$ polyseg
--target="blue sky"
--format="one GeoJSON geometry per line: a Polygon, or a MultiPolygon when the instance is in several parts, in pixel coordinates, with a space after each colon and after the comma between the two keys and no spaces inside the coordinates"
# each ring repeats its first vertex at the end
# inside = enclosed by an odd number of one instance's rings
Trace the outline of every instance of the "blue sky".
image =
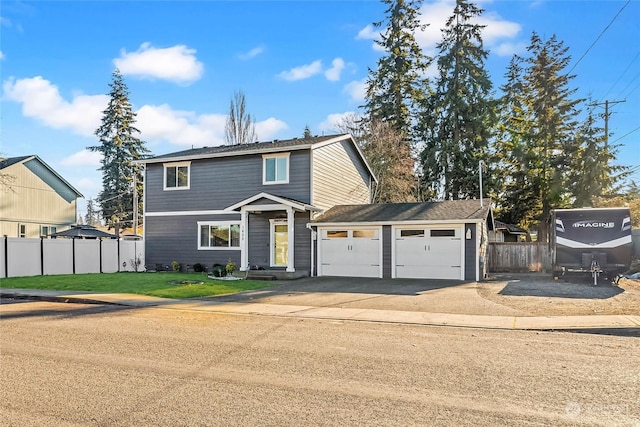
{"type": "MultiPolygon", "coordinates": [[[[38,1],[2,1],[0,12],[1,122],[0,156],[38,155],[88,198],[95,198],[102,186],[98,155],[84,149],[98,142],[93,133],[99,124],[113,70],[117,66],[125,77],[143,138],[154,155],[163,154],[188,148],[221,144],[230,100],[236,90],[244,92],[249,112],[255,117],[258,137],[262,141],[301,136],[307,124],[314,134],[334,133],[333,122],[362,105],[367,68],[374,68],[381,52],[373,46],[377,33],[371,24],[384,18],[385,5],[377,1],[38,1]]],[[[485,46],[491,51],[487,67],[498,91],[508,62],[514,53],[524,54],[533,30],[546,39],[554,34],[569,47],[575,77],[572,86],[578,89],[576,96],[593,98],[594,102],[627,100],[611,106],[611,141],[621,145],[617,163],[635,167],[635,179],[640,182],[640,1],[536,1],[480,1],[485,13],[483,17],[485,46]]],[[[416,37],[427,54],[434,55],[441,28],[453,9],[453,0],[424,1],[421,20],[430,26],[416,37]]],[[[84,201],[80,201],[80,214],[84,214],[84,201]]]]}

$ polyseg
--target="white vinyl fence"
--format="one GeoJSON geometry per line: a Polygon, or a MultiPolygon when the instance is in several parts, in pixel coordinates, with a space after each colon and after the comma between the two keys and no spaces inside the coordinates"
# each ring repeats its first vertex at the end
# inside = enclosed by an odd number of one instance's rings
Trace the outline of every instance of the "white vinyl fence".
{"type": "Polygon", "coordinates": [[[122,271],[136,271],[136,261],[138,271],[143,271],[145,266],[144,247],[144,241],[123,240],[63,239],[17,238],[3,237],[0,241],[0,278],[43,275],[98,273],[110,273],[122,271]]]}

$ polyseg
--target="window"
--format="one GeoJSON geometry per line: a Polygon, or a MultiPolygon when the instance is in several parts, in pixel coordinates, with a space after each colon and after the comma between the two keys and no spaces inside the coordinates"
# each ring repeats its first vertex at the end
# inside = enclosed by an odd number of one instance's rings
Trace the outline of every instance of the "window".
{"type": "Polygon", "coordinates": [[[22,238],[26,238],[26,225],[24,224],[19,224],[18,227],[18,237],[22,238]]]}
{"type": "Polygon", "coordinates": [[[199,238],[199,242],[198,249],[240,249],[240,223],[222,222],[198,222],[199,238]]]}
{"type": "Polygon", "coordinates": [[[424,237],[425,233],[424,234],[424,230],[401,230],[400,232],[400,236],[403,237],[413,238],[414,237],[424,237]]]}
{"type": "Polygon", "coordinates": [[[353,238],[372,238],[370,239],[376,238],[376,230],[353,230],[353,238]]]}
{"type": "Polygon", "coordinates": [[[332,231],[327,231],[326,234],[327,238],[331,239],[340,238],[347,238],[348,236],[348,231],[344,230],[330,230],[332,231]]]}
{"type": "Polygon", "coordinates": [[[57,232],[57,227],[53,226],[41,226],[41,231],[40,236],[42,237],[46,237],[57,232]]]}
{"type": "Polygon", "coordinates": [[[289,182],[289,153],[276,155],[263,156],[263,184],[280,184],[289,182]]]}
{"type": "Polygon", "coordinates": [[[170,190],[189,189],[190,183],[190,162],[184,163],[173,163],[164,165],[164,190],[170,190]]]}
{"type": "Polygon", "coordinates": [[[430,236],[433,237],[455,237],[455,230],[453,229],[432,229],[434,230],[430,230],[430,236]]]}

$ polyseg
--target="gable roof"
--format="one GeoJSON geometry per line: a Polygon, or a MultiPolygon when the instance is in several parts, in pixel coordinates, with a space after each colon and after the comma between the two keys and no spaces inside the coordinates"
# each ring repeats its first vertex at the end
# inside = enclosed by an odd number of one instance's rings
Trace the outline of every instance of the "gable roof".
{"type": "Polygon", "coordinates": [[[319,209],[300,201],[286,197],[270,194],[265,192],[261,192],[253,196],[238,202],[224,209],[227,211],[232,211],[237,210],[245,206],[250,205],[254,202],[263,199],[265,199],[275,203],[291,207],[297,210],[303,211],[307,210],[314,211],[318,211],[319,209]]]}
{"type": "Polygon", "coordinates": [[[409,203],[370,204],[360,205],[346,205],[334,206],[325,213],[311,222],[315,225],[333,223],[376,223],[409,222],[457,222],[462,221],[475,222],[486,221],[493,222],[492,215],[490,207],[491,203],[490,199],[484,199],[482,208],[479,200],[460,200],[431,202],[409,203]]]}
{"type": "Polygon", "coordinates": [[[316,136],[304,138],[296,138],[285,140],[277,140],[247,144],[225,145],[210,147],[194,148],[177,152],[151,157],[137,161],[142,164],[153,163],[159,163],[173,161],[181,161],[246,155],[285,152],[308,149],[311,150],[327,145],[343,141],[350,142],[353,146],[370,175],[377,181],[376,177],[362,152],[350,134],[337,134],[336,135],[316,136]]]}
{"type": "Polygon", "coordinates": [[[83,195],[46,163],[36,155],[24,156],[0,159],[0,170],[4,169],[10,166],[21,163],[28,169],[48,185],[62,197],[69,202],[79,197],[84,197],[83,195]]]}

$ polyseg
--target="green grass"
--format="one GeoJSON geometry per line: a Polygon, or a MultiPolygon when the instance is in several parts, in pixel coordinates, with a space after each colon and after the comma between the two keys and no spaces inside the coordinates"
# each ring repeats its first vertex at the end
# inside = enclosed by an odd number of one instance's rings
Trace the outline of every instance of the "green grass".
{"type": "Polygon", "coordinates": [[[0,287],[5,288],[38,289],[70,291],[89,291],[103,293],[126,293],[147,295],[159,297],[179,299],[228,294],[273,286],[270,282],[251,280],[211,280],[203,273],[149,273],[121,272],[115,273],[39,276],[0,279],[0,287]],[[187,282],[203,281],[203,284],[181,284],[187,282]]]}

